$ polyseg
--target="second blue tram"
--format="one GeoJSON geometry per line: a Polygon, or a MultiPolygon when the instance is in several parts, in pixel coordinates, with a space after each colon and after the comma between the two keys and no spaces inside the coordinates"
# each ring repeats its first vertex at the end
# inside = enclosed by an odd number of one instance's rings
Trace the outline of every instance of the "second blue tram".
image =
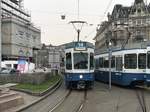
{"type": "Polygon", "coordinates": [[[91,88],[93,86],[94,82],[94,52],[94,48],[93,44],[92,44],[88,42],[78,41],[80,42],[72,42],[67,44],[65,50],[65,79],[66,87],[69,88],[76,88],[80,89],[85,88],[91,88]]]}
{"type": "MultiPolygon", "coordinates": [[[[141,48],[132,49],[116,50],[112,51],[111,62],[111,77],[112,83],[125,86],[142,84],[146,84],[145,83],[149,85],[150,81],[150,47],[149,47],[141,49],[141,48]]],[[[96,65],[95,74],[95,79],[98,80],[105,82],[108,82],[109,80],[109,60],[108,53],[102,53],[100,54],[95,56],[96,65]]]]}

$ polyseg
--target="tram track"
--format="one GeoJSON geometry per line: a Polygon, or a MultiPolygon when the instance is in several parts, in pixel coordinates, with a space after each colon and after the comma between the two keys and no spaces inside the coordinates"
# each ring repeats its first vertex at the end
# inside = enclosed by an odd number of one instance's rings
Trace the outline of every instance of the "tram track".
{"type": "Polygon", "coordinates": [[[136,87],[135,91],[139,104],[140,108],[139,106],[138,110],[140,112],[142,111],[143,112],[148,112],[147,109],[145,98],[144,91],[140,89],[137,89],[136,87]],[[141,110],[140,111],[140,109],[141,109],[141,110]]]}
{"type": "Polygon", "coordinates": [[[61,112],[59,111],[63,112],[67,112],[65,111],[72,112],[82,112],[83,109],[85,105],[87,98],[87,90],[81,91],[75,90],[71,90],[66,97],[62,98],[63,99],[59,101],[54,107],[49,110],[49,112],[61,112]]]}
{"type": "Polygon", "coordinates": [[[87,90],[84,90],[84,97],[80,104],[76,110],[76,111],[73,112],[82,112],[82,110],[86,102],[87,98],[87,90]]]}
{"type": "Polygon", "coordinates": [[[60,88],[55,91],[53,92],[55,93],[50,94],[46,97],[40,101],[35,104],[32,105],[26,108],[22,109],[16,112],[49,112],[50,108],[53,108],[56,103],[57,105],[57,101],[58,103],[62,98],[62,97],[66,96],[67,93],[68,95],[68,90],[66,90],[64,84],[63,84],[59,87],[60,88]]]}
{"type": "Polygon", "coordinates": [[[52,108],[47,112],[54,112],[56,108],[58,108],[70,95],[72,91],[73,90],[69,90],[69,92],[62,98],[60,100],[57,104],[55,104],[53,108],[52,108]]]}

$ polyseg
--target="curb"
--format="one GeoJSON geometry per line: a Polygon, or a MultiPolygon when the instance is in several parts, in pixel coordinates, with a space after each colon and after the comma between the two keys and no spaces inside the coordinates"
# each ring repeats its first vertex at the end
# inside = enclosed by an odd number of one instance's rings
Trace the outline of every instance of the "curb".
{"type": "Polygon", "coordinates": [[[13,90],[26,93],[30,95],[37,96],[44,96],[45,95],[57,86],[62,80],[61,76],[60,79],[55,83],[47,89],[42,92],[33,92],[23,89],[18,89],[11,87],[10,90],[13,90]]]}
{"type": "Polygon", "coordinates": [[[49,93],[44,96],[43,96],[37,100],[25,106],[15,110],[17,111],[15,112],[19,112],[24,110],[34,105],[35,104],[36,104],[44,99],[53,93],[61,86],[62,82],[62,78],[61,77],[59,81],[57,81],[57,82],[52,88],[51,86],[51,90],[47,91],[46,90],[46,94],[48,91],[49,93]]]}

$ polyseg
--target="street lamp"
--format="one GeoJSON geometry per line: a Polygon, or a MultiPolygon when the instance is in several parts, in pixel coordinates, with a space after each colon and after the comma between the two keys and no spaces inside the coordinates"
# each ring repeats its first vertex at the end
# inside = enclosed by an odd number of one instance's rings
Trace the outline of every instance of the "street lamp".
{"type": "Polygon", "coordinates": [[[64,20],[65,20],[66,16],[64,13],[62,16],[61,14],[61,19],[64,20]]]}
{"type": "Polygon", "coordinates": [[[111,89],[111,63],[112,53],[112,49],[111,46],[112,48],[112,43],[109,41],[109,89],[111,89]]]}

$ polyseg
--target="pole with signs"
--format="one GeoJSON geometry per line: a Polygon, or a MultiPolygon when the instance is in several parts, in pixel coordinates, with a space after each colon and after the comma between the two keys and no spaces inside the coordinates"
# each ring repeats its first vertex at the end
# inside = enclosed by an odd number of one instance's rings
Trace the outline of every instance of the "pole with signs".
{"type": "Polygon", "coordinates": [[[1,29],[1,25],[2,17],[1,19],[2,15],[1,17],[2,13],[2,0],[0,0],[0,68],[1,70],[1,66],[2,54],[2,47],[1,49],[2,45],[2,41],[1,43],[2,40],[1,37],[2,33],[1,29]]]}
{"type": "Polygon", "coordinates": [[[109,89],[111,89],[111,61],[112,55],[111,42],[109,42],[109,89]]]}
{"type": "Polygon", "coordinates": [[[29,72],[30,60],[30,55],[29,48],[26,53],[28,66],[28,72],[29,72]]]}

